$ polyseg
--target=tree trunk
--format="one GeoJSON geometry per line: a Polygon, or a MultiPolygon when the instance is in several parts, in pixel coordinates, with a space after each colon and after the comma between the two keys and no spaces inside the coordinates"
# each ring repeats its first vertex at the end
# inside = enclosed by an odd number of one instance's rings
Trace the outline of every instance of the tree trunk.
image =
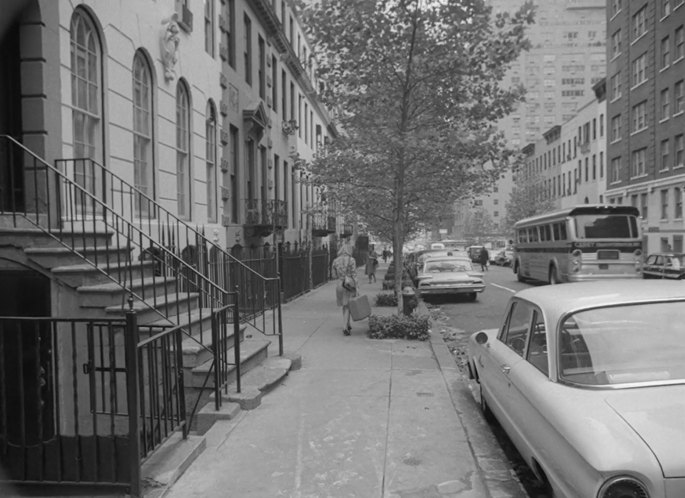
{"type": "Polygon", "coordinates": [[[399,166],[395,180],[395,202],[393,230],[393,256],[395,267],[395,290],[398,306],[397,310],[398,314],[403,314],[403,303],[402,286],[404,270],[403,263],[404,223],[404,170],[403,157],[400,155],[399,166]]]}

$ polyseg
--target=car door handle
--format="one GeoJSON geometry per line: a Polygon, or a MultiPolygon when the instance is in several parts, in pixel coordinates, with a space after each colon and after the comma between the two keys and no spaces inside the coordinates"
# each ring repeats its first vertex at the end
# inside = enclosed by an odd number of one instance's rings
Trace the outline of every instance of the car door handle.
{"type": "Polygon", "coordinates": [[[501,365],[501,371],[506,375],[508,375],[510,373],[511,367],[507,365],[501,365]]]}

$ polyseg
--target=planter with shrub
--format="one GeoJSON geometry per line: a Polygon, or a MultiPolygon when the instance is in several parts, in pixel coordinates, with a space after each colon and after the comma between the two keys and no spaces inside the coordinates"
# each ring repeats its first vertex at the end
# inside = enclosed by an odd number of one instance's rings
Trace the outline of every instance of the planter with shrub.
{"type": "Polygon", "coordinates": [[[421,315],[413,314],[409,316],[401,315],[380,316],[374,315],[369,316],[369,329],[368,336],[373,339],[396,338],[423,341],[429,339],[430,329],[430,319],[428,315],[421,315]]]}
{"type": "Polygon", "coordinates": [[[397,306],[398,302],[397,297],[394,292],[390,293],[386,292],[381,292],[376,295],[375,302],[376,306],[388,307],[397,306]]]}

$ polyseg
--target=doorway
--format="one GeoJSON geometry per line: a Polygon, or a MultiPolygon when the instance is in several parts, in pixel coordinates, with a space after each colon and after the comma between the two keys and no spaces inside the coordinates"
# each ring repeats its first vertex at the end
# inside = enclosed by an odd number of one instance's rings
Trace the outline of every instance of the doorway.
{"type": "MultiPolygon", "coordinates": [[[[21,103],[21,68],[20,45],[20,27],[19,22],[14,22],[0,37],[0,135],[8,135],[20,141],[22,136],[21,103]]],[[[24,209],[24,178],[21,156],[10,154],[9,142],[0,139],[0,211],[20,211],[24,209]]]]}

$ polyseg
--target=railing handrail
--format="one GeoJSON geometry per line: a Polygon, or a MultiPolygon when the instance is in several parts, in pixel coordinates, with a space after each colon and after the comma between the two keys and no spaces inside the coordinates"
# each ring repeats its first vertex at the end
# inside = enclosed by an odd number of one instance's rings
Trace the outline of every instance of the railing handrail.
{"type": "MultiPolygon", "coordinates": [[[[30,155],[58,177],[68,183],[70,187],[74,188],[82,195],[88,198],[95,204],[99,205],[102,209],[111,214],[112,218],[120,220],[130,235],[132,229],[140,237],[145,238],[149,242],[157,243],[164,255],[195,277],[200,279],[206,284],[215,289],[215,295],[228,295],[228,291],[222,288],[214,282],[199,272],[180,257],[150,237],[132,223],[117,213],[101,200],[63,173],[9,135],[0,135],[0,138],[7,138],[22,150],[30,155]]],[[[69,248],[79,255],[82,259],[90,264],[112,281],[120,285],[128,292],[145,304],[145,298],[134,291],[131,287],[126,285],[126,280],[121,281],[99,267],[95,262],[90,260],[85,254],[81,254],[76,248],[70,246],[57,237],[57,239],[62,245],[69,248]]],[[[35,222],[40,229],[53,236],[52,227],[46,229],[35,222]]],[[[157,312],[164,318],[169,318],[151,305],[151,309],[157,312]]],[[[180,270],[176,275],[181,275],[180,270]]],[[[222,305],[228,304],[221,301],[222,305]]]]}
{"type": "Polygon", "coordinates": [[[155,211],[163,212],[164,216],[183,226],[188,231],[208,245],[216,249],[231,261],[244,267],[245,270],[265,279],[271,278],[260,274],[248,266],[243,264],[240,260],[232,255],[223,248],[214,242],[210,240],[203,234],[195,229],[183,220],[164,207],[158,202],[101,164],[91,158],[86,157],[84,158],[56,159],[57,162],[88,161],[98,167],[101,172],[115,179],[122,185],[126,186],[130,192],[126,195],[135,195],[141,197],[153,207],[155,211]]]}

